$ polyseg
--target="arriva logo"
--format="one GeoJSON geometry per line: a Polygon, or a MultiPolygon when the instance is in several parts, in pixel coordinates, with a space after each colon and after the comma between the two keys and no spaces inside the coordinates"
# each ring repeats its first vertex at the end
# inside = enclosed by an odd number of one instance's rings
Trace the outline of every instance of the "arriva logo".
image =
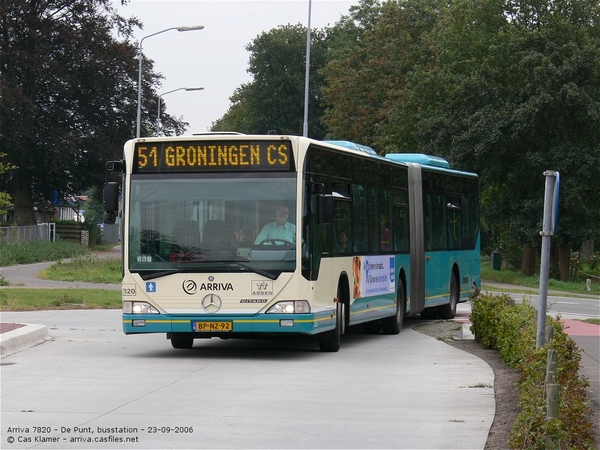
{"type": "Polygon", "coordinates": [[[233,287],[231,283],[201,283],[200,287],[198,288],[201,290],[218,291],[222,291],[233,290],[233,287]]]}
{"type": "Polygon", "coordinates": [[[193,295],[197,290],[197,285],[195,281],[191,280],[187,279],[189,280],[184,280],[182,287],[185,293],[189,295],[193,295]]]}

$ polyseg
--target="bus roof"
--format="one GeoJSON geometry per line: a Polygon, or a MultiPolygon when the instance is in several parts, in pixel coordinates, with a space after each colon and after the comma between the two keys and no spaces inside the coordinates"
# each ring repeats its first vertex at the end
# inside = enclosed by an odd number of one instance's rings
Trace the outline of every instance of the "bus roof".
{"type": "MultiPolygon", "coordinates": [[[[424,154],[410,153],[392,153],[385,155],[385,158],[395,162],[416,163],[429,166],[438,167],[446,169],[450,169],[450,164],[445,159],[438,157],[424,154]]],[[[355,143],[350,141],[336,140],[327,140],[323,142],[354,150],[360,151],[371,156],[379,156],[374,149],[365,145],[355,143]]]]}
{"type": "Polygon", "coordinates": [[[336,140],[327,140],[323,142],[354,150],[357,150],[370,155],[377,156],[377,152],[372,148],[365,145],[354,143],[355,142],[336,140]]]}
{"type": "Polygon", "coordinates": [[[444,159],[439,157],[423,154],[401,153],[392,153],[385,155],[385,159],[386,158],[396,162],[402,162],[417,163],[423,165],[425,165],[450,169],[450,164],[444,159]]]}

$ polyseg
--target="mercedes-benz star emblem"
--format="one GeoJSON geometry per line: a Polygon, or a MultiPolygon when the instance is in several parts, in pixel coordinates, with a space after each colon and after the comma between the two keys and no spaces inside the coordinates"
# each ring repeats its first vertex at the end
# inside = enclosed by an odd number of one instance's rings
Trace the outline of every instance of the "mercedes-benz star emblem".
{"type": "Polygon", "coordinates": [[[204,310],[208,313],[215,313],[219,311],[222,305],[221,299],[218,295],[212,294],[207,294],[202,300],[202,306],[204,310]]]}

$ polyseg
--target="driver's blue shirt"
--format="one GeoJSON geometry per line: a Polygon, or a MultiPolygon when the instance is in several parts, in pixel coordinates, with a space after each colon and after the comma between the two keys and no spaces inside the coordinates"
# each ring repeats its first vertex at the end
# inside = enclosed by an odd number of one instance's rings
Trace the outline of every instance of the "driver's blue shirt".
{"type": "Polygon", "coordinates": [[[265,240],[274,239],[278,239],[287,241],[295,244],[296,227],[294,224],[287,222],[284,225],[280,226],[276,222],[272,222],[266,224],[258,235],[255,241],[255,244],[259,244],[265,240]]]}

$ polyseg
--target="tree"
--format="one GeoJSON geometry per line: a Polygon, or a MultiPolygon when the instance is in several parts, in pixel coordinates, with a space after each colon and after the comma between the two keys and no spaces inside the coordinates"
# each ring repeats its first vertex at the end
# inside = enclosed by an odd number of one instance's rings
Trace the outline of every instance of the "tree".
{"type": "MultiPolygon", "coordinates": [[[[137,45],[128,42],[134,26],[141,26],[136,20],[125,20],[112,9],[110,0],[85,0],[36,2],[25,0],[1,0],[0,64],[2,80],[1,85],[0,152],[6,153],[10,161],[19,167],[3,176],[14,199],[16,224],[30,224],[34,222],[33,207],[78,193],[92,186],[101,184],[104,178],[104,165],[107,160],[121,158],[123,142],[134,136],[137,102],[137,45]],[[117,41],[115,34],[125,39],[117,41]]],[[[156,99],[154,88],[161,78],[152,71],[152,61],[144,59],[143,91],[145,99],[156,99]]],[[[154,130],[156,103],[145,102],[143,126],[147,130],[154,130]]]]}
{"type": "MultiPolygon", "coordinates": [[[[303,130],[306,44],[307,29],[299,24],[282,26],[260,34],[245,48],[251,53],[248,72],[252,74],[252,81],[239,87],[230,99],[232,103],[225,115],[213,123],[212,131],[236,131],[246,133],[265,133],[269,130],[275,130],[279,133],[301,135],[303,130]]],[[[323,67],[326,50],[326,32],[322,30],[311,30],[311,50],[309,94],[309,137],[322,138],[326,135],[320,120],[323,112],[321,89],[323,79],[318,70],[323,67]]]]}
{"type": "Polygon", "coordinates": [[[333,43],[324,72],[327,80],[324,90],[327,107],[325,120],[330,136],[342,139],[347,139],[373,146],[381,155],[391,151],[411,151],[414,145],[406,128],[406,122],[399,117],[406,101],[408,77],[417,65],[427,65],[433,57],[425,45],[421,35],[435,27],[437,19],[440,2],[435,0],[392,1],[383,3],[372,0],[364,0],[356,7],[351,9],[351,14],[336,24],[333,43]]]}
{"type": "Polygon", "coordinates": [[[485,0],[474,2],[443,2],[435,0],[399,0],[382,3],[363,0],[353,14],[336,26],[338,46],[332,48],[325,73],[327,81],[324,91],[328,107],[325,120],[330,135],[346,137],[372,146],[381,154],[389,152],[422,152],[446,157],[454,167],[479,173],[482,181],[482,222],[495,245],[533,249],[539,246],[545,169],[556,169],[562,173],[561,216],[558,234],[553,241],[567,254],[571,243],[577,244],[598,234],[600,219],[600,199],[595,192],[600,173],[600,26],[598,1],[546,0],[515,1],[505,0],[485,0]]]}
{"type": "MultiPolygon", "coordinates": [[[[561,172],[562,183],[559,232],[554,241],[566,252],[570,252],[570,242],[580,243],[597,233],[600,220],[600,200],[595,192],[600,173],[600,41],[599,37],[600,5],[591,1],[517,1],[488,0],[479,2],[458,2],[448,8],[431,37],[431,45],[436,55],[435,68],[422,67],[412,75],[410,110],[419,112],[411,115],[418,131],[421,150],[440,153],[460,167],[481,173],[484,192],[484,219],[493,234],[507,236],[508,240],[532,248],[539,246],[544,192],[544,169],[555,169],[561,172]]],[[[568,268],[563,264],[560,270],[565,278],[568,268]]],[[[522,267],[528,273],[532,267],[522,267]]]]}

